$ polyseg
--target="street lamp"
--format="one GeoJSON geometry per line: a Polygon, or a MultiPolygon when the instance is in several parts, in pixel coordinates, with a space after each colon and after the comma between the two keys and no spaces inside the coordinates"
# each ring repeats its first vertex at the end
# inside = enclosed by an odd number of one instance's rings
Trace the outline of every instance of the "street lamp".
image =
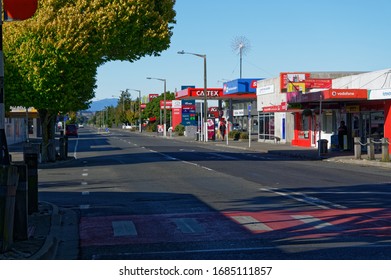
{"type": "Polygon", "coordinates": [[[142,123],[141,114],[141,90],[133,89],[129,89],[135,91],[139,93],[139,131],[141,134],[142,130],[142,125],[141,121],[142,123]]]}
{"type": "Polygon", "coordinates": [[[163,130],[163,136],[167,137],[165,136],[167,135],[166,133],[167,129],[166,131],[166,79],[159,78],[147,77],[147,79],[152,79],[162,81],[164,82],[164,114],[163,118],[164,118],[163,128],[164,132],[163,130]]]}
{"type": "Polygon", "coordinates": [[[206,55],[201,54],[193,53],[186,52],[182,50],[183,51],[179,51],[178,54],[188,54],[196,56],[203,58],[204,62],[204,141],[207,142],[208,140],[208,135],[207,116],[207,72],[206,59],[206,55]]]}

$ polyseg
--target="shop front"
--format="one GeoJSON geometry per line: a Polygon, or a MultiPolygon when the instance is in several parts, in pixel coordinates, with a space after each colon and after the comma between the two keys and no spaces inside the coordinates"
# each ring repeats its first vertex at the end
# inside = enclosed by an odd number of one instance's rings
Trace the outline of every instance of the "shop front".
{"type": "Polygon", "coordinates": [[[374,135],[370,130],[372,118],[381,119],[382,109],[378,102],[369,102],[367,99],[368,91],[365,89],[329,89],[316,92],[310,92],[306,93],[298,92],[287,92],[287,99],[288,107],[299,109],[295,114],[294,119],[294,138],[291,145],[307,147],[316,147],[319,140],[323,139],[328,141],[328,148],[344,150],[353,148],[353,138],[359,136],[364,138],[368,135],[374,135]],[[342,142],[338,140],[338,129],[342,122],[345,123],[348,131],[341,136],[342,142]]]}
{"type": "Polygon", "coordinates": [[[261,78],[244,78],[230,81],[224,83],[223,88],[224,96],[228,103],[228,113],[226,117],[233,125],[233,129],[244,131],[249,131],[249,125],[250,127],[250,131],[258,131],[257,111],[256,110],[257,106],[256,101],[257,81],[262,80],[261,78]]]}
{"type": "Polygon", "coordinates": [[[369,90],[368,95],[368,100],[381,102],[384,107],[383,114],[375,114],[373,113],[367,118],[371,120],[370,124],[370,130],[376,134],[385,137],[383,138],[391,139],[391,88],[386,88],[382,89],[377,89],[369,90]],[[381,118],[383,118],[383,123],[381,123],[381,118]]]}

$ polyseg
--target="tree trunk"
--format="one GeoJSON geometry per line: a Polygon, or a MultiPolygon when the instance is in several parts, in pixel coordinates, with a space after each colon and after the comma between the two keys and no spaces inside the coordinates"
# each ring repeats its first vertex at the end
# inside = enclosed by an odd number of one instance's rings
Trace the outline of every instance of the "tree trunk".
{"type": "Polygon", "coordinates": [[[41,118],[42,134],[42,162],[52,162],[56,161],[55,135],[55,126],[56,114],[53,113],[47,110],[39,110],[40,120],[41,118]]]}

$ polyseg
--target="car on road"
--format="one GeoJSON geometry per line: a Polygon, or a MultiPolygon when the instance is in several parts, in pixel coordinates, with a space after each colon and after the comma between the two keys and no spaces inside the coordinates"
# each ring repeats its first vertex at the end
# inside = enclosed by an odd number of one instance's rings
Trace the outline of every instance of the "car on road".
{"type": "Polygon", "coordinates": [[[65,135],[68,136],[76,136],[77,138],[78,134],[78,128],[76,124],[69,124],[65,126],[67,127],[66,128],[65,135]]]}
{"type": "Polygon", "coordinates": [[[78,128],[84,128],[84,124],[80,123],[78,126],[78,128]]]}

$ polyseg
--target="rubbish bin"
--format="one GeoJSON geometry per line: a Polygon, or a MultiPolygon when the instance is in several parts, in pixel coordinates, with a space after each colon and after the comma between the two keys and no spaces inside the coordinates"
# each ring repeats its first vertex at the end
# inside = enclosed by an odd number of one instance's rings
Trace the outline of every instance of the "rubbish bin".
{"type": "Polygon", "coordinates": [[[320,154],[327,154],[328,152],[328,140],[324,139],[320,139],[322,140],[318,140],[318,147],[320,150],[320,154]]]}
{"type": "Polygon", "coordinates": [[[13,243],[14,216],[15,206],[15,198],[18,181],[18,171],[17,167],[13,166],[0,166],[0,237],[1,243],[0,252],[4,252],[8,251],[13,243]]]}
{"type": "Polygon", "coordinates": [[[197,131],[195,134],[195,139],[196,141],[200,141],[200,133],[197,131]]]}

